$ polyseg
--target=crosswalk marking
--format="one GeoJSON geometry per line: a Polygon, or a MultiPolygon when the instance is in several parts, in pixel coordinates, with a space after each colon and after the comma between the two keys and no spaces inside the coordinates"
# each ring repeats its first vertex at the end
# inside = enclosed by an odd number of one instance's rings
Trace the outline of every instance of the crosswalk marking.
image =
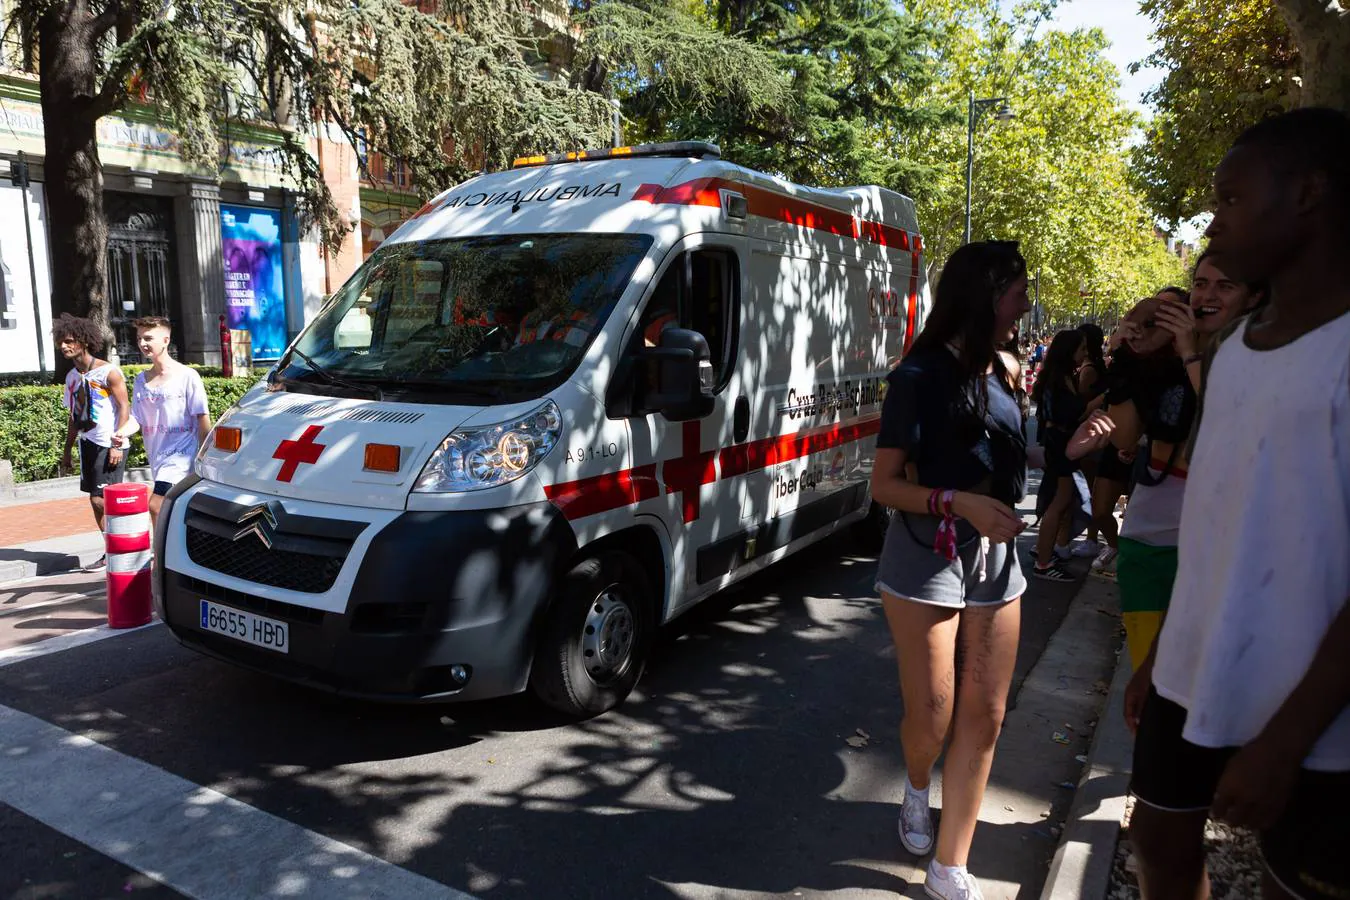
{"type": "Polygon", "coordinates": [[[112,629],[106,624],[45,639],[41,641],[0,650],[0,668],[33,659],[118,636],[133,633],[159,625],[159,620],[153,620],[148,624],[134,628],[122,629],[112,629]]]}
{"type": "Polygon", "coordinates": [[[0,800],[50,827],[197,900],[282,897],[333,900],[474,900],[471,896],[184,779],[20,711],[0,705],[0,800]]]}

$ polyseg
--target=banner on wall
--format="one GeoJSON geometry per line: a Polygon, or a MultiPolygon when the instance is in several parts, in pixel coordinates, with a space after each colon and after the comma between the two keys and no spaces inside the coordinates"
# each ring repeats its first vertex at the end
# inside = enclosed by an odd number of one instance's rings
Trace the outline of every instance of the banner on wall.
{"type": "Polygon", "coordinates": [[[287,336],[280,210],[221,204],[221,217],[227,327],[250,332],[254,360],[274,360],[280,357],[288,342],[287,336]]]}

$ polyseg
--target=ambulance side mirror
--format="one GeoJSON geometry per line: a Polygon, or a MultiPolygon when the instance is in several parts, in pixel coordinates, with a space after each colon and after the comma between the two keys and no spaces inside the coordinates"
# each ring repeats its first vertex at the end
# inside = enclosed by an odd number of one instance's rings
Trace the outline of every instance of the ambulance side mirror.
{"type": "Polygon", "coordinates": [[[695,330],[668,328],[661,333],[659,347],[642,350],[641,355],[652,363],[655,374],[655,389],[645,399],[645,406],[660,412],[670,421],[684,421],[702,418],[711,413],[715,404],[714,390],[715,380],[710,351],[706,338],[695,330]]]}

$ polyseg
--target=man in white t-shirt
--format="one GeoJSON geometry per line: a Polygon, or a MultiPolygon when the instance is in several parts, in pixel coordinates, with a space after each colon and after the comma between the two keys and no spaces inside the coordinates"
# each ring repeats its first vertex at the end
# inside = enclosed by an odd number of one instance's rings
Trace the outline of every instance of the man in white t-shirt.
{"type": "Polygon", "coordinates": [[[119,447],[123,445],[138,426],[143,436],[154,483],[150,504],[152,519],[157,518],[164,497],[176,483],[191,473],[195,454],[211,428],[206,392],[199,373],[171,358],[168,351],[172,331],[169,321],[161,317],[146,317],[136,321],[139,349],[143,357],[151,360],[151,367],[137,375],[132,388],[132,422],[121,428],[113,438],[119,447]]]}
{"type": "Polygon", "coordinates": [[[1249,315],[1218,349],[1205,384],[1204,404],[1182,503],[1176,580],[1160,635],[1126,692],[1126,719],[1136,730],[1132,789],[1136,797],[1130,831],[1143,899],[1202,900],[1210,895],[1203,847],[1208,816],[1259,831],[1266,872],[1264,900],[1344,900],[1350,896],[1350,599],[1350,255],[1350,116],[1332,109],[1304,108],[1266,120],[1241,135],[1214,175],[1217,210],[1207,232],[1217,265],[1232,278],[1269,284],[1269,303],[1249,315]]]}

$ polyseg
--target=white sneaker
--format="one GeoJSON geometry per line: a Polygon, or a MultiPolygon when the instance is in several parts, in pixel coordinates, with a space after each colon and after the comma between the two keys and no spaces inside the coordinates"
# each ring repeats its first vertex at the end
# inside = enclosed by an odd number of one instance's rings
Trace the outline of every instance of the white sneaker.
{"type": "Polygon", "coordinates": [[[925,893],[936,900],[985,900],[977,881],[967,870],[965,866],[949,867],[939,864],[936,860],[932,860],[929,865],[924,886],[925,893]]]}
{"type": "Polygon", "coordinates": [[[1094,558],[1098,556],[1103,546],[1098,542],[1081,541],[1073,545],[1071,552],[1072,556],[1082,558],[1094,558]]]}
{"type": "Polygon", "coordinates": [[[901,843],[911,854],[921,857],[927,855],[933,847],[934,832],[929,803],[929,790],[919,791],[911,786],[906,777],[906,791],[898,826],[901,843]]]}
{"type": "Polygon", "coordinates": [[[1108,546],[1100,552],[1092,564],[1091,569],[1098,571],[1108,569],[1114,562],[1118,554],[1118,550],[1108,546]]]}

